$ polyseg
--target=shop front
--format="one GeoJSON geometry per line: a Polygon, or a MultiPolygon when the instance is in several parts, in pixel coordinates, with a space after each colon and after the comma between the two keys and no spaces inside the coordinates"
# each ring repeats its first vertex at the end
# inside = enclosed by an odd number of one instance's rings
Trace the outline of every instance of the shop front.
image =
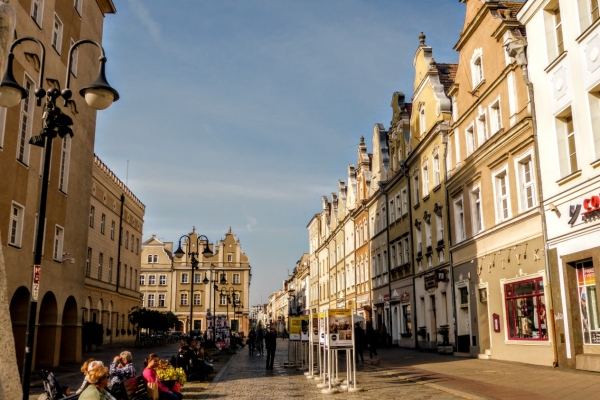
{"type": "Polygon", "coordinates": [[[391,286],[390,304],[391,322],[391,328],[392,344],[402,347],[408,347],[413,348],[415,347],[413,323],[413,311],[414,307],[413,300],[413,284],[412,277],[393,282],[391,286]]]}
{"type": "Polygon", "coordinates": [[[390,298],[388,286],[385,286],[374,290],[373,321],[372,319],[373,327],[379,334],[380,339],[382,343],[387,343],[388,340],[390,315],[390,305],[389,300],[390,298]]]}
{"type": "Polygon", "coordinates": [[[448,343],[454,346],[454,335],[452,327],[452,315],[451,284],[449,278],[449,268],[437,268],[415,277],[416,304],[415,309],[417,325],[416,330],[418,345],[420,348],[431,349],[437,349],[439,343],[441,344],[444,340],[444,336],[448,334],[448,343]]]}
{"type": "MultiPolygon", "coordinates": [[[[479,281],[477,271],[477,264],[469,262],[454,266],[454,279],[456,315],[456,352],[474,357],[478,357],[480,351],[480,347],[489,348],[489,333],[482,338],[479,332],[479,325],[486,327],[489,325],[487,305],[487,285],[479,285],[479,281]]],[[[488,331],[487,327],[484,331],[488,331]]]]}

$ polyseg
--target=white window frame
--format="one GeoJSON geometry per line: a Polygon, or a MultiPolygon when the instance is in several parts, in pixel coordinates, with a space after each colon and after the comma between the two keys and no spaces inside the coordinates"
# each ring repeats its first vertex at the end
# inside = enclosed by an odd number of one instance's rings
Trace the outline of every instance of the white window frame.
{"type": "Polygon", "coordinates": [[[80,17],[82,16],[82,12],[83,0],[74,0],[74,8],[77,12],[80,17]]]}
{"type": "Polygon", "coordinates": [[[438,216],[437,212],[433,215],[435,215],[436,227],[436,244],[437,246],[437,241],[442,240],[444,239],[444,235],[443,216],[443,209],[438,216]]]}
{"type": "Polygon", "coordinates": [[[227,253],[227,262],[233,262],[233,253],[229,253],[228,255],[227,253]]]}
{"type": "Polygon", "coordinates": [[[188,293],[181,293],[180,296],[180,305],[183,306],[187,306],[189,304],[188,293]]]}
{"type": "Polygon", "coordinates": [[[34,93],[36,85],[35,81],[25,72],[23,88],[25,88],[27,92],[27,96],[21,101],[21,107],[16,153],[16,159],[25,165],[29,165],[30,148],[29,141],[31,137],[32,128],[35,110],[35,100],[34,93]]]}
{"type": "Polygon", "coordinates": [[[402,210],[402,216],[406,215],[408,212],[408,191],[407,187],[405,187],[401,189],[402,203],[401,202],[402,210]]]}
{"type": "Polygon", "coordinates": [[[486,142],[488,138],[488,134],[487,119],[486,112],[481,112],[477,117],[477,128],[478,148],[486,142]]]}
{"type": "Polygon", "coordinates": [[[53,258],[55,261],[62,262],[63,249],[64,241],[64,228],[56,223],[55,228],[55,234],[53,244],[53,258]]]}
{"type": "Polygon", "coordinates": [[[148,308],[152,308],[155,307],[155,294],[148,294],[148,308]]]}
{"type": "Polygon", "coordinates": [[[223,294],[220,294],[219,305],[222,306],[226,306],[227,304],[227,295],[223,294]]]}
{"type": "Polygon", "coordinates": [[[95,208],[92,204],[90,207],[89,218],[89,227],[94,228],[95,212],[95,208]]]}
{"type": "Polygon", "coordinates": [[[233,282],[231,283],[236,284],[240,284],[241,282],[240,277],[240,273],[233,273],[233,282]]]}
{"type": "Polygon", "coordinates": [[[182,273],[181,276],[181,283],[187,284],[188,282],[189,284],[189,273],[182,273]]]}
{"type": "Polygon", "coordinates": [[[473,236],[483,231],[484,227],[483,210],[481,192],[481,187],[479,184],[471,188],[470,193],[471,212],[472,226],[473,236]]]}
{"type": "Polygon", "coordinates": [[[457,243],[464,241],[466,238],[465,222],[464,213],[464,203],[463,196],[461,195],[453,199],[453,208],[455,220],[455,231],[456,239],[457,243]]]}
{"type": "Polygon", "coordinates": [[[146,278],[145,274],[141,274],[140,277],[140,286],[145,286],[145,276],[146,278]]]}
{"type": "Polygon", "coordinates": [[[390,209],[388,225],[395,221],[395,211],[394,202],[394,198],[393,198],[389,200],[389,211],[390,209]]]}
{"type": "Polygon", "coordinates": [[[21,249],[22,243],[22,236],[23,230],[25,209],[24,206],[14,201],[11,204],[10,217],[8,241],[9,246],[10,245],[21,249]],[[15,214],[15,210],[17,211],[16,216],[15,214]]]}
{"type": "Polygon", "coordinates": [[[156,284],[156,276],[155,274],[152,274],[148,275],[148,285],[151,286],[155,286],[156,284]]]}
{"type": "Polygon", "coordinates": [[[492,136],[501,130],[503,126],[502,123],[502,113],[500,97],[498,97],[489,105],[490,121],[490,136],[492,136]]]}
{"type": "Polygon", "coordinates": [[[533,149],[529,149],[528,151],[518,157],[515,157],[515,171],[517,171],[518,205],[519,212],[523,212],[531,209],[537,206],[537,184],[535,175],[534,164],[533,149]],[[531,192],[532,206],[527,206],[527,194],[528,188],[531,192]],[[530,181],[526,182],[526,166],[530,167],[529,168],[530,181]]]}
{"type": "Polygon", "coordinates": [[[161,274],[160,276],[159,274],[159,278],[158,282],[159,286],[166,286],[167,284],[167,275],[163,274],[161,274]]]}
{"type": "Polygon", "coordinates": [[[475,138],[475,132],[474,125],[472,122],[465,130],[465,137],[466,153],[467,157],[469,156],[476,150],[477,146],[475,138]]]}
{"type": "Polygon", "coordinates": [[[413,177],[414,193],[415,203],[418,204],[419,204],[421,199],[420,196],[420,189],[419,174],[418,172],[413,175],[413,177]]]}
{"type": "Polygon", "coordinates": [[[71,137],[67,134],[61,141],[61,153],[59,175],[59,180],[58,187],[60,191],[66,194],[67,192],[69,172],[70,159],[71,143],[71,137]]]}
{"type": "Polygon", "coordinates": [[[197,293],[196,292],[193,296],[193,302],[194,306],[201,306],[201,294],[197,293]]]}
{"type": "Polygon", "coordinates": [[[569,108],[563,117],[556,118],[557,141],[559,154],[559,162],[561,177],[564,177],[579,171],[579,161],[577,155],[577,131],[573,117],[572,110],[569,108]],[[572,126],[572,131],[569,133],[569,118],[572,126]],[[572,138],[572,143],[569,142],[572,138]]]}
{"type": "Polygon", "coordinates": [[[160,308],[162,308],[166,307],[166,294],[159,294],[158,297],[158,305],[156,305],[160,308]]]}
{"type": "Polygon", "coordinates": [[[56,51],[59,55],[61,54],[62,42],[62,38],[63,34],[64,26],[59,16],[54,12],[53,30],[52,28],[51,45],[56,51]]]}
{"type": "Polygon", "coordinates": [[[470,61],[471,67],[471,73],[472,77],[473,89],[477,88],[485,79],[484,74],[483,61],[482,52],[482,48],[478,48],[474,50],[474,51],[470,61]]]}
{"type": "Polygon", "coordinates": [[[425,107],[422,107],[419,112],[419,130],[422,136],[423,135],[425,134],[427,129],[427,125],[426,116],[425,107]]]}
{"type": "Polygon", "coordinates": [[[439,153],[437,153],[433,155],[433,167],[434,183],[434,187],[436,187],[441,184],[440,162],[439,157],[439,153]]]}
{"type": "Polygon", "coordinates": [[[423,165],[422,166],[422,170],[421,172],[423,177],[422,181],[423,187],[423,197],[429,195],[429,182],[428,165],[428,161],[425,161],[423,165]]]}
{"type": "MultiPolygon", "coordinates": [[[[79,48],[76,48],[72,51],[71,56],[71,71],[70,69],[71,74],[75,77],[77,76],[78,62],[78,58],[79,48]]],[[[71,37],[70,42],[70,47],[72,48],[75,43],[75,42],[71,37]]]]}
{"type": "Polygon", "coordinates": [[[31,4],[31,8],[30,15],[31,17],[41,30],[42,26],[43,18],[44,0],[32,0],[31,4]]]}
{"type": "Polygon", "coordinates": [[[505,165],[493,172],[492,175],[494,198],[495,207],[496,223],[500,223],[510,219],[512,217],[511,206],[511,201],[510,184],[508,167],[505,163],[505,165]],[[505,193],[502,193],[501,187],[503,178],[505,180],[504,185],[505,189],[505,193]],[[507,211],[505,217],[504,214],[505,205],[507,211]],[[507,204],[504,204],[505,200],[507,204]]]}

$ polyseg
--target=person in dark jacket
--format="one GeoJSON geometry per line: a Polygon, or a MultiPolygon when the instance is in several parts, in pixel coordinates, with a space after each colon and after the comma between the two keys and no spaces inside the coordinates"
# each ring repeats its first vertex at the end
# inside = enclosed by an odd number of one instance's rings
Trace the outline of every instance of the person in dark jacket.
{"type": "Polygon", "coordinates": [[[367,324],[366,339],[367,345],[369,349],[371,362],[373,362],[373,355],[375,355],[376,359],[377,362],[379,358],[376,350],[377,346],[378,334],[377,333],[373,328],[371,323],[369,321],[367,324]]]}
{"type": "Polygon", "coordinates": [[[274,359],[276,348],[277,334],[275,328],[271,327],[270,331],[266,334],[265,339],[265,345],[267,352],[266,365],[266,369],[273,370],[274,359]]]}
{"type": "Polygon", "coordinates": [[[359,356],[362,363],[364,363],[363,349],[365,341],[365,334],[364,330],[360,327],[360,322],[356,322],[354,327],[355,343],[355,348],[356,362],[358,365],[359,356]]]}
{"type": "Polygon", "coordinates": [[[249,354],[251,357],[254,353],[256,338],[256,333],[254,329],[252,328],[249,333],[248,337],[247,342],[249,349],[249,354]]]}

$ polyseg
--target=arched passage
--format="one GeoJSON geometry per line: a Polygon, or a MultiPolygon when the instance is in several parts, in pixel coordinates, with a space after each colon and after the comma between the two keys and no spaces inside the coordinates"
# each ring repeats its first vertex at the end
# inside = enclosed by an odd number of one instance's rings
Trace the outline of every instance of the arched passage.
{"type": "Polygon", "coordinates": [[[35,364],[36,368],[41,367],[53,367],[58,365],[59,346],[57,342],[60,337],[58,322],[58,310],[56,298],[52,292],[47,292],[42,299],[39,310],[37,337],[37,342],[35,346],[35,364]]]}
{"type": "Polygon", "coordinates": [[[60,352],[60,362],[76,362],[78,359],[78,351],[81,347],[81,336],[79,333],[80,328],[78,325],[78,320],[77,316],[78,312],[77,303],[74,297],[70,296],[67,300],[64,307],[62,319],[62,324],[60,352]]]}
{"type": "Polygon", "coordinates": [[[16,353],[19,370],[22,372],[25,344],[26,344],[25,340],[29,305],[30,293],[26,287],[22,286],[14,292],[10,305],[10,313],[16,353]]]}

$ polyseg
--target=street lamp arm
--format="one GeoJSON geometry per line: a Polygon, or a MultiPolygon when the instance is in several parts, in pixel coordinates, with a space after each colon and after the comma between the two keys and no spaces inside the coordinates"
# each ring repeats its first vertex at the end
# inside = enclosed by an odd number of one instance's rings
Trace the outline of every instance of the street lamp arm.
{"type": "Polygon", "coordinates": [[[46,93],[42,86],[44,76],[45,64],[45,47],[41,41],[33,37],[27,36],[15,40],[11,45],[9,51],[7,65],[2,81],[2,86],[6,85],[21,90],[22,94],[21,99],[26,97],[27,93],[16,81],[12,71],[12,67],[14,56],[14,49],[20,44],[26,41],[36,42],[40,46],[41,52],[38,82],[38,87],[35,91],[35,95],[37,99],[36,105],[41,106],[41,100],[45,95],[46,93]]]}

